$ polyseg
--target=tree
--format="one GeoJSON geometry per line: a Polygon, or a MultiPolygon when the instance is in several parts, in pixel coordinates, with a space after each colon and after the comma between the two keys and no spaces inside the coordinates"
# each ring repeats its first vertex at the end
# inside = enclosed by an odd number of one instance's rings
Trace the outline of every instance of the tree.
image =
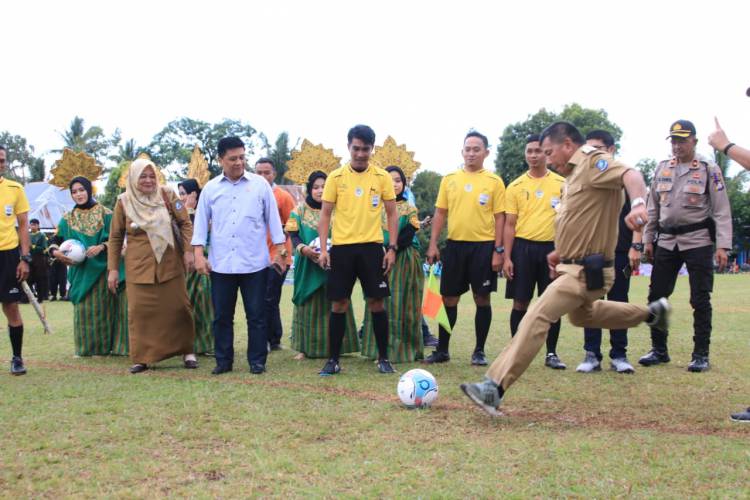
{"type": "Polygon", "coordinates": [[[656,168],[658,164],[657,161],[651,158],[641,158],[635,165],[636,168],[639,169],[643,176],[646,186],[650,186],[653,179],[656,168]]]}
{"type": "MultiPolygon", "coordinates": [[[[83,151],[93,157],[98,161],[101,161],[108,151],[119,143],[120,139],[119,129],[115,131],[112,137],[108,139],[105,135],[103,129],[99,126],[92,126],[87,129],[83,118],[76,116],[71,122],[68,130],[59,134],[63,140],[65,148],[69,148],[77,152],[83,151]]],[[[58,153],[62,153],[62,148],[52,151],[58,153]]]]}
{"type": "Polygon", "coordinates": [[[545,127],[558,120],[565,120],[574,124],[584,135],[594,129],[603,129],[609,131],[615,139],[617,148],[622,132],[619,126],[610,121],[605,110],[584,108],[578,104],[574,103],[565,106],[560,114],[551,112],[543,108],[533,115],[529,115],[525,121],[515,123],[507,126],[504,130],[497,148],[496,171],[503,179],[506,185],[523,173],[528,168],[525,162],[524,154],[527,136],[531,134],[539,134],[545,127]]]}
{"type": "Polygon", "coordinates": [[[116,153],[109,156],[109,159],[117,163],[118,165],[123,162],[133,162],[142,151],[142,148],[137,147],[135,140],[131,138],[123,143],[118,145],[116,153]]]}
{"type": "Polygon", "coordinates": [[[118,196],[125,190],[119,187],[118,182],[122,173],[123,169],[129,165],[131,160],[124,160],[109,171],[103,195],[97,197],[98,202],[108,208],[113,209],[118,196]]]}
{"type": "MultiPolygon", "coordinates": [[[[416,175],[412,184],[411,190],[415,197],[415,201],[418,211],[420,220],[434,213],[437,196],[442,177],[439,173],[428,170],[423,170],[416,175]]],[[[429,227],[417,233],[421,249],[423,257],[426,252],[430,237],[431,231],[429,227]]],[[[441,247],[445,238],[445,232],[444,230],[438,242],[441,247]]]]}
{"type": "Polygon", "coordinates": [[[29,173],[28,182],[39,182],[45,180],[46,168],[44,160],[41,158],[35,158],[32,163],[29,167],[29,173]]]}
{"type": "Polygon", "coordinates": [[[6,148],[7,152],[6,176],[20,182],[25,183],[27,179],[26,170],[31,168],[36,160],[34,153],[34,146],[30,145],[25,138],[19,135],[14,135],[9,132],[5,131],[0,134],[0,144],[6,148]]]}
{"type": "Polygon", "coordinates": [[[253,152],[252,138],[256,131],[253,127],[239,120],[225,119],[221,122],[214,124],[186,117],[182,117],[169,123],[158,133],[152,139],[147,151],[156,164],[162,167],[166,167],[173,163],[181,165],[181,175],[185,175],[192,151],[197,143],[207,159],[211,177],[219,174],[221,169],[217,162],[218,158],[217,144],[220,139],[229,136],[236,136],[243,140],[248,155],[253,152]]]}
{"type": "Polygon", "coordinates": [[[263,144],[265,151],[265,156],[273,160],[277,174],[275,180],[276,184],[289,184],[293,183],[284,177],[288,169],[287,163],[291,158],[291,149],[289,146],[289,137],[288,133],[284,131],[279,134],[273,146],[269,142],[265,134],[261,133],[260,138],[263,144]]]}

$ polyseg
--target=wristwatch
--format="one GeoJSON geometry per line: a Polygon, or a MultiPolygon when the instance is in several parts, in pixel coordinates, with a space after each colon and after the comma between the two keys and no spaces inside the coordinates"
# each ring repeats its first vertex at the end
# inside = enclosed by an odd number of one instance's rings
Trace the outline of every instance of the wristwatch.
{"type": "Polygon", "coordinates": [[[494,247],[494,252],[499,254],[503,254],[505,251],[504,246],[501,245],[499,246],[494,247]]]}
{"type": "Polygon", "coordinates": [[[644,244],[642,243],[632,243],[631,246],[632,249],[634,249],[639,252],[643,252],[644,250],[644,244]]]}
{"type": "Polygon", "coordinates": [[[32,262],[32,256],[29,254],[25,254],[27,255],[22,255],[20,258],[22,261],[28,263],[26,264],[31,264],[32,262]]]}
{"type": "Polygon", "coordinates": [[[638,197],[631,200],[631,209],[636,207],[640,205],[645,205],[646,202],[645,202],[644,198],[640,197],[638,197]]]}
{"type": "Polygon", "coordinates": [[[397,246],[395,245],[388,245],[387,248],[387,250],[394,250],[392,251],[397,252],[397,246]]]}

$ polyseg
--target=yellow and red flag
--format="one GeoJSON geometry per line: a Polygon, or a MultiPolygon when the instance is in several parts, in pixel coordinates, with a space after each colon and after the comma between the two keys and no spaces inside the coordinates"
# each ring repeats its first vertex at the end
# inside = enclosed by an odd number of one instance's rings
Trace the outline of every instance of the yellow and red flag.
{"type": "Polygon", "coordinates": [[[436,266],[432,265],[430,269],[422,307],[422,311],[423,315],[429,318],[437,320],[438,324],[442,326],[447,332],[452,333],[452,331],[442,299],[437,278],[434,271],[436,266]]]}

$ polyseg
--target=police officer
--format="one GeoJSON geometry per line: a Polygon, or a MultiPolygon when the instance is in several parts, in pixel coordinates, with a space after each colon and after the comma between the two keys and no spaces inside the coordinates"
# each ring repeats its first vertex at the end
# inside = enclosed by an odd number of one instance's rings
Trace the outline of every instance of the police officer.
{"type": "Polygon", "coordinates": [[[642,176],[638,171],[621,163],[605,152],[584,144],[585,140],[576,127],[567,122],[555,122],[541,133],[541,144],[548,162],[561,174],[566,176],[560,207],[555,220],[555,250],[548,255],[549,268],[556,278],[530,308],[520,324],[517,334],[490,367],[484,380],[478,383],[462,384],[461,388],[470,399],[489,414],[496,415],[505,392],[520,377],[544,343],[551,324],[567,313],[574,326],[621,328],[632,327],[645,321],[655,328],[666,329],[669,306],[665,298],[661,298],[647,307],[621,302],[599,300],[614,283],[613,263],[618,229],[617,220],[623,204],[622,190],[624,186],[631,199],[631,212],[624,218],[631,229],[642,227],[647,218],[644,198],[646,190],[642,176]]]}
{"type": "MultiPolygon", "coordinates": [[[[712,312],[710,297],[713,287],[714,245],[716,246],[715,257],[721,272],[727,264],[727,251],[731,248],[732,234],[730,206],[721,170],[715,163],[696,154],[696,129],[691,121],[679,120],[672,124],[668,138],[671,139],[673,158],[660,162],[655,173],[648,204],[649,217],[644,234],[646,257],[653,261],[649,300],[672,295],[680,267],[685,263],[689,274],[690,302],[694,312],[694,350],[687,371],[702,372],[710,369],[709,358],[712,312]]],[[[642,366],[649,366],[669,362],[666,330],[661,331],[651,328],[652,350],[638,361],[642,366]]]]}

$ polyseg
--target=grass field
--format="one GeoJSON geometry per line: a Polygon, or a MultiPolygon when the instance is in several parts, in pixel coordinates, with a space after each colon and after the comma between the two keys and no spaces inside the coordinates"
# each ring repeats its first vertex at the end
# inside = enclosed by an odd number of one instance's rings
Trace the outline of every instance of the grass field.
{"type": "MultiPolygon", "coordinates": [[[[505,397],[503,418],[492,419],[472,406],[459,390],[458,383],[480,379],[484,371],[468,364],[473,342],[473,306],[467,295],[461,303],[450,363],[430,368],[440,384],[440,398],[430,410],[410,411],[401,407],[394,390],[399,376],[378,374],[372,363],[358,357],[343,357],[341,376],[322,378],[316,375],[324,360],[293,361],[294,352],[288,349],[270,354],[267,374],[253,377],[244,362],[245,335],[244,316],[238,308],[235,372],[219,377],[210,376],[214,359],[200,357],[200,369],[187,372],[176,358],[136,377],[126,372],[130,362],[123,358],[73,358],[72,305],[58,302],[46,305],[56,334],[45,337],[29,306],[22,306],[26,325],[25,357],[29,373],[21,378],[0,374],[0,497],[238,497],[261,496],[321,497],[553,497],[750,497],[750,425],[729,422],[728,414],[750,405],[750,301],[746,298],[750,277],[719,276],[715,285],[712,372],[692,375],[685,370],[693,345],[687,278],[680,278],[673,300],[675,311],[670,342],[671,364],[647,369],[638,366],[634,375],[620,375],[607,371],[587,376],[573,371],[582,358],[582,332],[564,321],[558,352],[570,369],[557,373],[543,367],[542,355],[505,397]]],[[[508,341],[509,302],[493,294],[494,316],[487,354],[493,358],[508,341]]],[[[633,363],[649,348],[648,329],[641,327],[630,332],[630,358],[633,363]]],[[[631,300],[644,303],[648,279],[634,278],[631,300]]],[[[291,287],[284,287],[283,318],[287,333],[291,322],[291,287]]],[[[0,335],[0,360],[7,371],[10,348],[5,327],[0,335]]],[[[396,365],[399,372],[417,365],[396,365]]]]}

